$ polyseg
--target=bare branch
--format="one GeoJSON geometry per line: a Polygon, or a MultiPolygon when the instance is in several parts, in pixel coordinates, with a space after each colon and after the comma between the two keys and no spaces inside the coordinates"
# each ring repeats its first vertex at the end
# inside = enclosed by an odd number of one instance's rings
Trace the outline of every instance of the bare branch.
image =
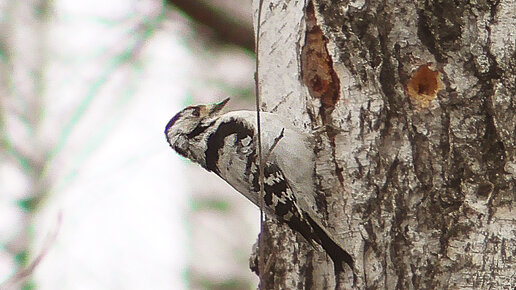
{"type": "Polygon", "coordinates": [[[23,269],[21,269],[14,274],[8,279],[0,285],[0,290],[6,290],[15,289],[16,285],[18,285],[26,280],[33,273],[35,269],[40,263],[54,244],[60,229],[62,221],[62,212],[59,211],[56,223],[55,228],[47,237],[40,252],[32,262],[28,266],[23,269]]]}
{"type": "Polygon", "coordinates": [[[272,153],[274,149],[282,138],[284,137],[284,128],[283,128],[279,136],[275,138],[273,143],[266,156],[265,159],[264,163],[267,164],[268,161],[271,153],[272,153]]]}
{"type": "Polygon", "coordinates": [[[252,52],[254,48],[253,30],[251,26],[248,25],[244,22],[236,19],[227,13],[223,13],[221,9],[217,9],[213,3],[208,4],[206,1],[192,0],[167,0],[166,3],[173,5],[181,10],[197,22],[210,28],[214,33],[217,39],[223,42],[233,44],[244,48],[252,52]]]}

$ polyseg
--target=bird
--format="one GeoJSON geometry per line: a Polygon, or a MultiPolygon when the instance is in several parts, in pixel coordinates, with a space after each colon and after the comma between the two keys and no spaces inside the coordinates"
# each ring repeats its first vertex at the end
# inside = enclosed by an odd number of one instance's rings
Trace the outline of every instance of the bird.
{"type": "MultiPolygon", "coordinates": [[[[315,248],[320,245],[333,261],[336,276],[343,271],[345,263],[353,270],[353,258],[334,238],[323,225],[316,213],[315,198],[315,166],[314,137],[294,126],[287,120],[278,114],[261,112],[261,143],[264,154],[263,181],[264,192],[263,197],[264,212],[280,221],[302,236],[315,248]]],[[[244,110],[221,113],[229,100],[228,98],[220,102],[206,105],[188,106],[172,117],[165,127],[165,135],[170,146],[180,155],[198,164],[207,170],[216,174],[253,203],[260,207],[260,175],[257,142],[257,112],[244,110]]]]}

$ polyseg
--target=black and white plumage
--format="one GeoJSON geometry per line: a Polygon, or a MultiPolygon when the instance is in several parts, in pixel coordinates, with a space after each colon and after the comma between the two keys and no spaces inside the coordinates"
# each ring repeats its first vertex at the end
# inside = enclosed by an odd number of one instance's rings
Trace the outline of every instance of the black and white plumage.
{"type": "MultiPolygon", "coordinates": [[[[261,112],[262,148],[264,155],[268,155],[264,169],[264,198],[265,212],[276,217],[280,221],[286,223],[290,228],[299,233],[312,245],[319,244],[333,260],[336,270],[342,271],[344,262],[353,269],[353,261],[351,256],[333,240],[314,214],[314,150],[309,136],[293,126],[276,114],[261,112]]],[[[171,147],[181,155],[199,164],[206,169],[215,173],[255,204],[259,206],[259,163],[256,146],[256,111],[236,111],[222,114],[221,110],[230,99],[226,99],[220,103],[187,107],[175,115],[166,126],[165,135],[171,147]]]]}

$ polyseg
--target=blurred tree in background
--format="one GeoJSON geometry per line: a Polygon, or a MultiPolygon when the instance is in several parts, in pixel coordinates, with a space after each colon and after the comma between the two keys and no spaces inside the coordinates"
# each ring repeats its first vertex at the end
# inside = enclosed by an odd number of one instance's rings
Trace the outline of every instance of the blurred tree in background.
{"type": "Polygon", "coordinates": [[[257,211],[218,179],[177,158],[165,142],[163,126],[185,104],[209,102],[231,95],[233,108],[248,108],[253,102],[253,63],[250,2],[224,1],[203,2],[189,1],[110,1],[108,6],[104,1],[57,0],[53,1],[14,1],[2,0],[0,5],[0,284],[28,265],[43,251],[47,235],[58,227],[57,216],[62,213],[62,223],[57,237],[30,279],[16,284],[16,288],[33,289],[175,289],[188,287],[199,289],[232,289],[253,288],[256,282],[247,267],[250,245],[255,239],[257,228],[257,211]]]}

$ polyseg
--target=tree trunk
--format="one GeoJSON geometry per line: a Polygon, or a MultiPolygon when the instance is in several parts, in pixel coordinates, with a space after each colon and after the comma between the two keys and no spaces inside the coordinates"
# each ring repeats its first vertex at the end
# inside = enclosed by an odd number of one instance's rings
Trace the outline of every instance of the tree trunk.
{"type": "MultiPolygon", "coordinates": [[[[516,1],[488,1],[476,4],[464,1],[348,1],[334,0],[274,1],[265,0],[262,9],[259,45],[259,76],[263,110],[283,115],[315,137],[317,158],[315,169],[318,191],[314,193],[321,218],[327,223],[328,228],[354,258],[355,288],[360,289],[512,289],[516,286],[516,212],[512,210],[516,192],[516,1]]],[[[261,281],[262,289],[331,289],[335,287],[332,262],[325,254],[312,249],[300,236],[270,219],[263,233],[265,250],[263,258],[269,266],[261,281]]],[[[344,289],[354,287],[350,272],[344,283],[344,289]]],[[[259,0],[254,0],[256,20],[259,0]]]]}

